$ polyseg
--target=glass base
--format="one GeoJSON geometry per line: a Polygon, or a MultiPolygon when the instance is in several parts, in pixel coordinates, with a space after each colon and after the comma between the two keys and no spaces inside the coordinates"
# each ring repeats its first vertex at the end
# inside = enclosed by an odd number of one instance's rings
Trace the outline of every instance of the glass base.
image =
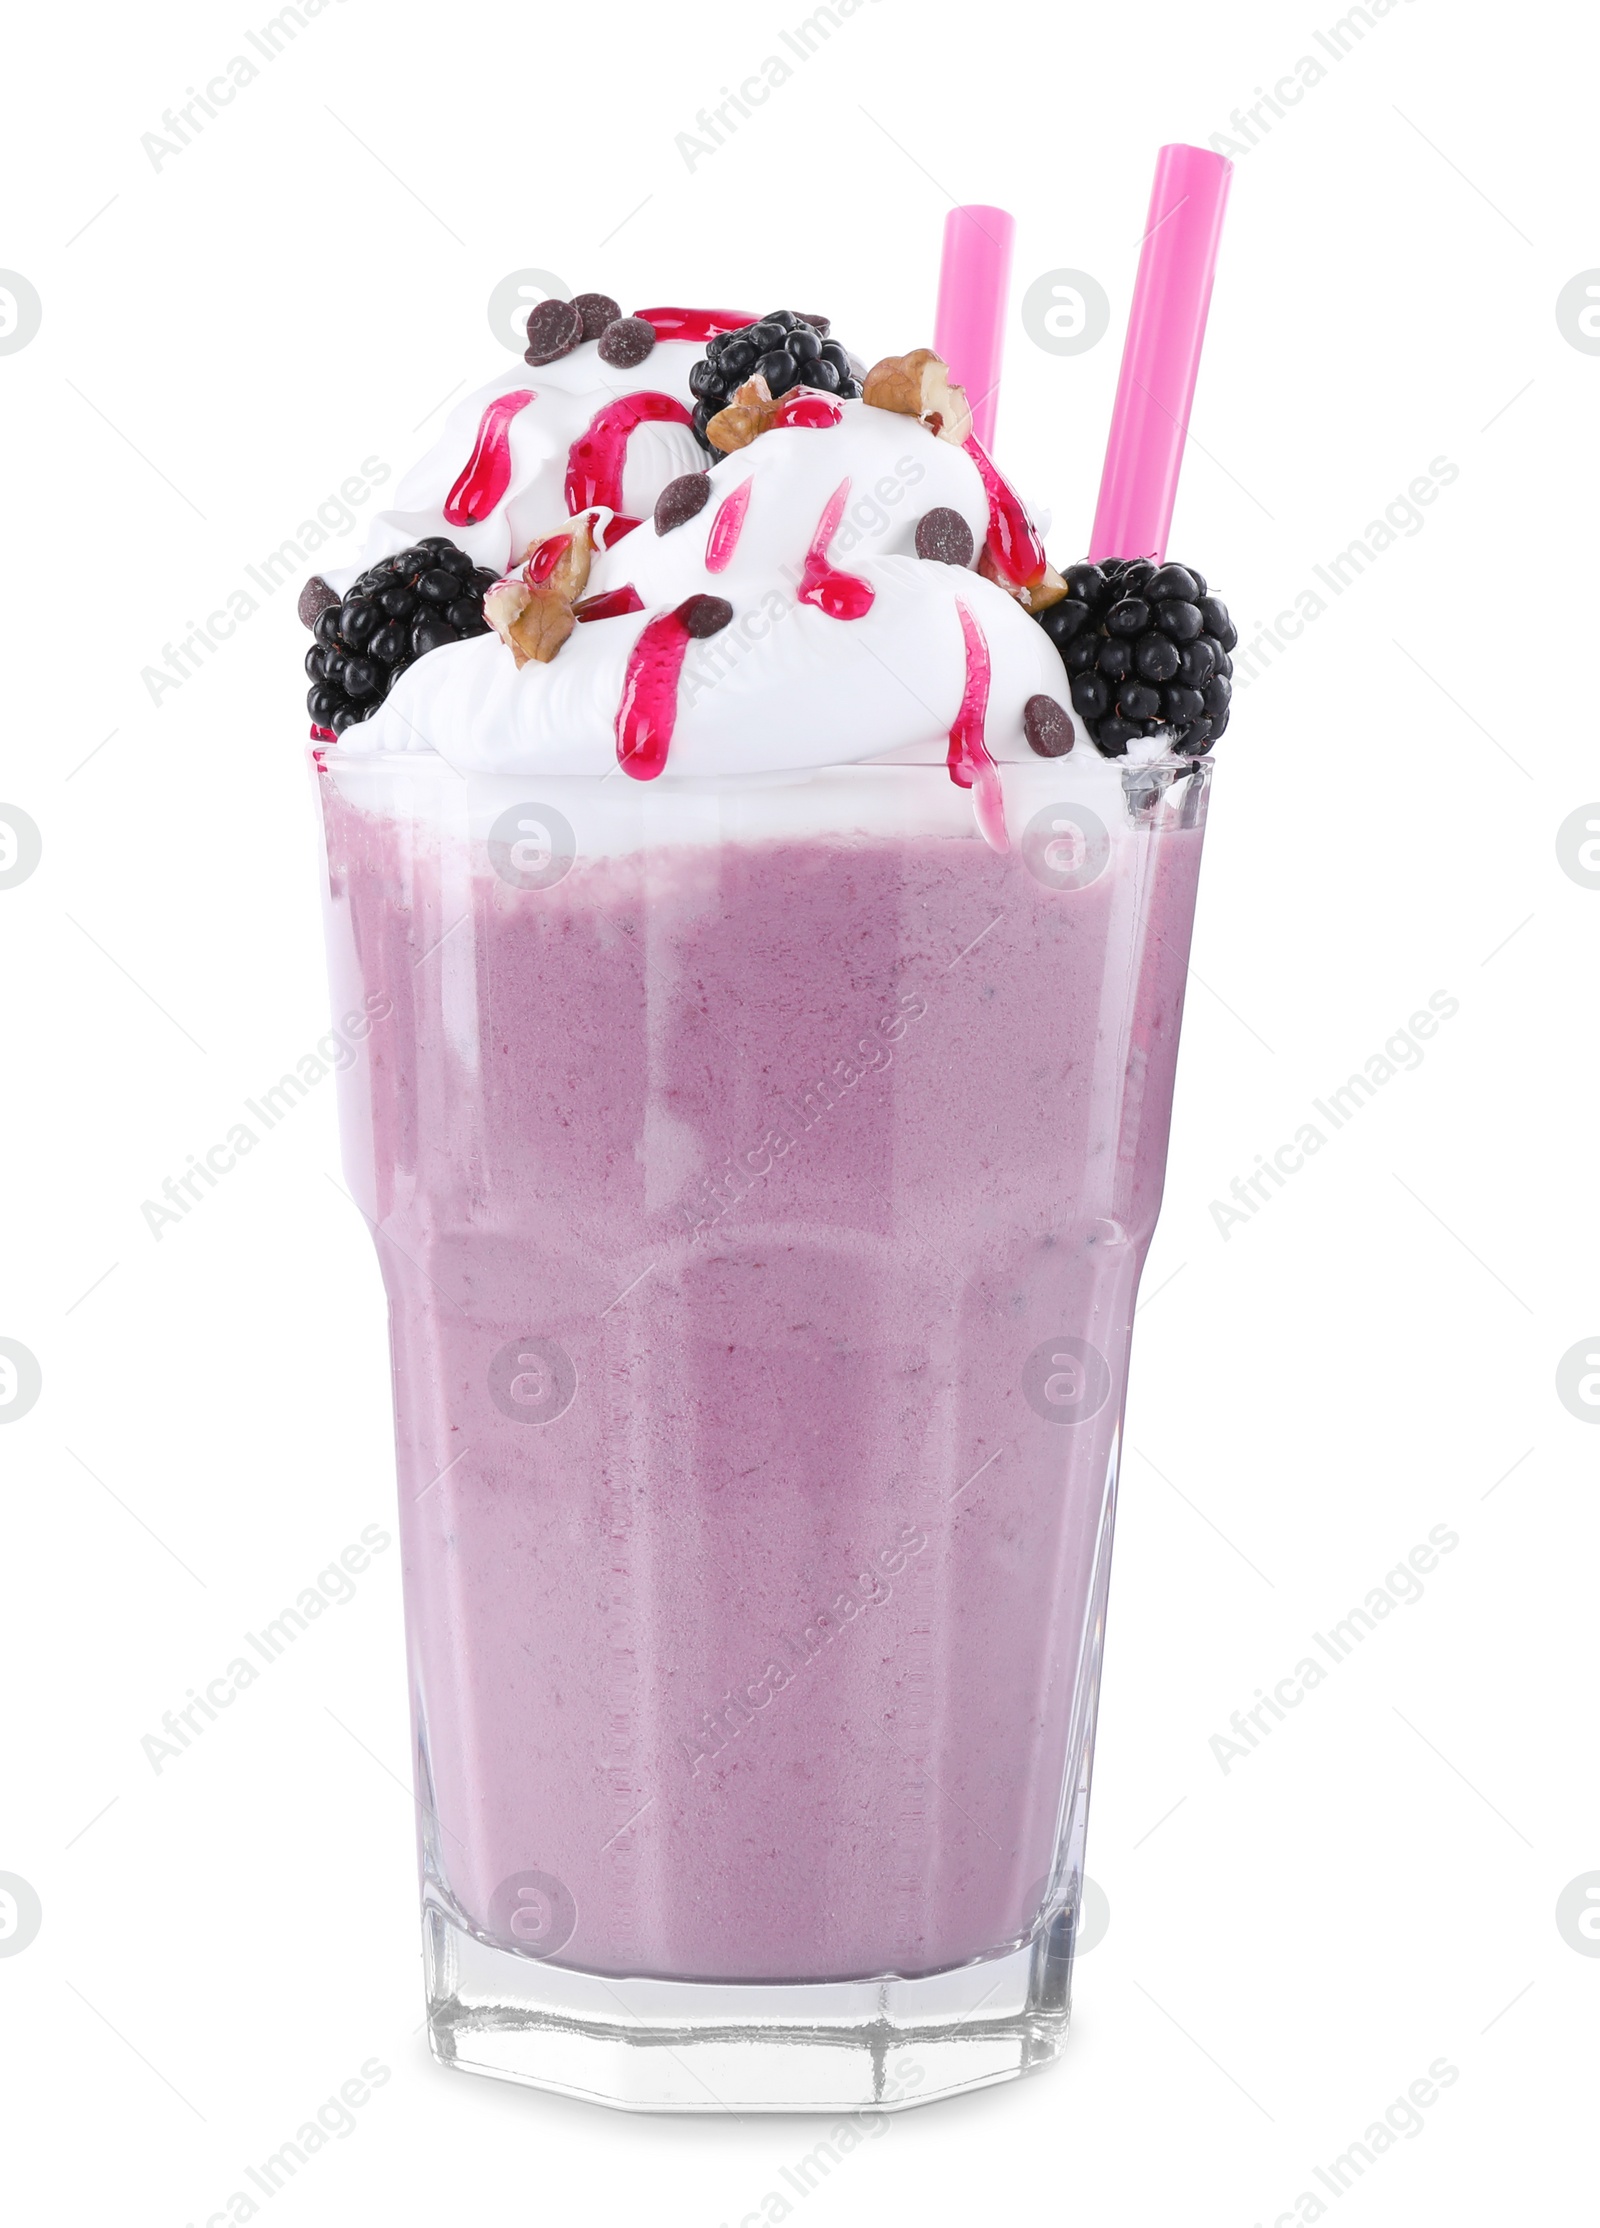
{"type": "Polygon", "coordinates": [[[766,2112],[847,2113],[901,2110],[1017,2077],[1055,2061],[1064,2046],[1069,2015],[1074,1899],[1021,1946],[931,1976],[780,1985],[613,1978],[560,1967],[485,1943],[434,1902],[423,1919],[431,2046],[440,2063],[627,2110],[717,2113],[766,2112]]]}

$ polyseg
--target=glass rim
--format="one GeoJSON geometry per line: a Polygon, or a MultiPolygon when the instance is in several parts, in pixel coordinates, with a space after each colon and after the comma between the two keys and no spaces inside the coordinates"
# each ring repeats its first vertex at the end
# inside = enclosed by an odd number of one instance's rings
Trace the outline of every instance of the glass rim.
{"type": "MultiPolygon", "coordinates": [[[[344,770],[366,774],[449,776],[464,783],[483,782],[505,785],[550,784],[600,786],[621,772],[615,760],[603,773],[532,771],[510,767],[459,769],[436,751],[351,750],[339,744],[311,742],[306,757],[318,773],[334,774],[344,770]]],[[[943,754],[913,759],[902,757],[834,760],[788,768],[749,767],[696,774],[675,773],[670,766],[650,781],[631,784],[635,790],[664,794],[706,791],[734,784],[761,788],[791,786],[822,777],[936,773],[949,779],[948,759],[943,754]]],[[[1035,756],[995,761],[1002,776],[1009,771],[1076,773],[1086,763],[1121,775],[1124,788],[1138,791],[1159,775],[1209,779],[1216,764],[1213,754],[1187,755],[1167,749],[1152,757],[1109,759],[1091,743],[1080,753],[1077,749],[1054,758],[1035,756]]]]}

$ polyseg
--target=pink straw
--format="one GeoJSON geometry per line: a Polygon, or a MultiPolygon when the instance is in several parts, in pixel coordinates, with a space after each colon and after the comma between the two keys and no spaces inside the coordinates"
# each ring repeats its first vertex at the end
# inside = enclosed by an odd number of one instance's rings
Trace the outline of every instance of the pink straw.
{"type": "Polygon", "coordinates": [[[1233,165],[1217,153],[1175,143],[1160,150],[1127,333],[1090,550],[1090,559],[1146,557],[1164,560],[1209,306],[1222,222],[1233,165]]]}
{"type": "Polygon", "coordinates": [[[949,367],[954,381],[965,387],[977,437],[986,450],[992,448],[1002,356],[1015,222],[1007,212],[984,204],[953,208],[946,219],[934,337],[934,350],[949,367]]]}

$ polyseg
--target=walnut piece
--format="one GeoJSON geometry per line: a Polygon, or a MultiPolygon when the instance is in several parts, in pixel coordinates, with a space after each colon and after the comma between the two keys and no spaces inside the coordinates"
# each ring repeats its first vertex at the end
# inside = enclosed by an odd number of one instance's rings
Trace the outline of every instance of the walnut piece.
{"type": "Polygon", "coordinates": [[[862,398],[873,406],[912,416],[930,427],[937,437],[960,447],[974,430],[965,388],[950,381],[947,365],[931,350],[923,347],[903,356],[882,358],[866,375],[862,398]]]}
{"type": "Polygon", "coordinates": [[[779,407],[764,378],[756,374],[738,388],[731,402],[711,418],[706,428],[707,438],[713,446],[725,453],[730,453],[751,443],[775,422],[779,407]]]}
{"type": "Polygon", "coordinates": [[[518,670],[529,661],[551,662],[576,625],[572,605],[585,593],[594,546],[589,515],[571,520],[566,528],[531,545],[519,570],[496,583],[484,597],[484,614],[504,643],[511,648],[518,670]]]}

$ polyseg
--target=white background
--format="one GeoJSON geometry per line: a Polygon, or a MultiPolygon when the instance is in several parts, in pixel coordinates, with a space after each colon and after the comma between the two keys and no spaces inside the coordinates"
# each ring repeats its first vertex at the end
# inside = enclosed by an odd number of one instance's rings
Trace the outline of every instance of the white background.
{"type": "Polygon", "coordinates": [[[1019,482],[1053,508],[1058,562],[1085,544],[1155,147],[1209,136],[1309,54],[1327,74],[1239,160],[1172,553],[1200,562],[1250,633],[1442,455],[1460,475],[1242,698],[1219,759],[1166,1203],[1141,1313],[1089,1868],[1111,1903],[1058,2071],[898,2120],[795,2209],[836,2224],[1062,2214],[1099,2222],[1273,2223],[1307,2190],[1351,2220],[1567,2218],[1584,2158],[1600,1965],[1557,1931],[1559,1892],[1600,1865],[1590,1694],[1597,1432],[1556,1397],[1560,1357],[1598,1332],[1592,1120],[1596,893],[1561,870],[1555,831],[1595,797],[1594,357],[1557,330],[1557,292],[1600,258],[1592,163],[1596,34],[1577,11],[1400,0],[1337,63],[1313,39],[1337,7],[944,8],[871,0],[722,148],[689,170],[673,142],[808,11],[333,3],[182,153],[153,168],[140,137],[246,45],[247,9],[94,5],[14,20],[8,57],[1,262],[38,288],[42,329],[0,362],[8,798],[43,830],[43,865],[0,899],[6,1091],[0,1329],[39,1357],[43,1397],[1,1435],[6,1669],[0,1863],[40,1896],[39,1937],[0,1965],[5,2161],[19,2219],[198,2225],[371,2057],[392,2077],[269,2209],[284,2220],[741,2222],[824,2131],[810,2122],[632,2120],[433,2068],[422,2038],[396,1552],[159,1777],[140,1740],[392,1503],[385,1335],[370,1239],[339,1194],[331,1084],[157,1244],[139,1210],[327,1027],[293,593],[267,600],[202,674],[152,705],[140,674],[372,453],[398,470],[430,437],[444,399],[503,360],[485,318],[494,282],[527,265],[622,298],[817,306],[867,360],[930,340],[939,230],[952,197],[1017,211],[1016,287],[1061,266],[1094,273],[1112,298],[1111,335],[1084,355],[1047,355],[1013,317],[998,448],[1019,482]],[[1210,1206],[1440,989],[1460,1012],[1321,1154],[1225,1241],[1210,1206]],[[1439,1524],[1460,1544],[1299,1710],[1225,1774],[1208,1744],[1439,1524]],[[1313,2178],[1440,2057],[1460,2077],[1344,2198],[1313,2178]]]}

